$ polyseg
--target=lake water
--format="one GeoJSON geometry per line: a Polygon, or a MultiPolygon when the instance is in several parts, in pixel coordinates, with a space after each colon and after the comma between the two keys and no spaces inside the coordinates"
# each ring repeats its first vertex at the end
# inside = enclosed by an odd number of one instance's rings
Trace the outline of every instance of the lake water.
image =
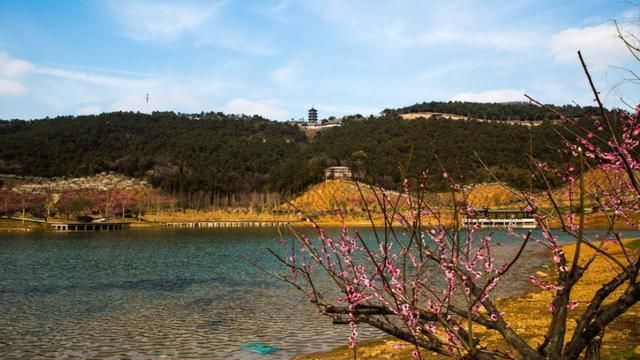
{"type": "MultiPolygon", "coordinates": [[[[330,349],[347,343],[348,327],[332,325],[330,319],[321,315],[293,288],[270,277],[248,263],[243,256],[249,256],[269,269],[282,270],[265,248],[278,248],[279,241],[275,228],[260,229],[142,230],[87,233],[0,233],[0,358],[156,358],[161,357],[223,359],[287,359],[297,354],[330,349]],[[243,344],[257,342],[279,347],[280,351],[264,356],[242,348],[243,344]]],[[[501,290],[504,296],[529,289],[525,275],[547,260],[540,247],[531,247],[521,263],[505,282],[508,286],[501,290]]],[[[498,256],[508,257],[517,247],[506,237],[496,249],[498,256]]],[[[363,338],[380,337],[377,331],[362,329],[363,338]]]]}

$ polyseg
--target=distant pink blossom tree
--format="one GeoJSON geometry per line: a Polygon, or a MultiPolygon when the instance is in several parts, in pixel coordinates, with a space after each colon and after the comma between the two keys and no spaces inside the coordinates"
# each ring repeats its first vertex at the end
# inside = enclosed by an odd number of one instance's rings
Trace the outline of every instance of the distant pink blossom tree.
{"type": "Polygon", "coordinates": [[[97,200],[95,193],[89,192],[68,192],[61,195],[56,205],[56,209],[61,213],[64,214],[67,219],[71,216],[78,216],[87,214],[96,207],[97,200]]]}
{"type": "Polygon", "coordinates": [[[8,217],[12,216],[17,212],[21,210],[19,196],[17,192],[6,189],[0,189],[0,217],[8,217]]]}

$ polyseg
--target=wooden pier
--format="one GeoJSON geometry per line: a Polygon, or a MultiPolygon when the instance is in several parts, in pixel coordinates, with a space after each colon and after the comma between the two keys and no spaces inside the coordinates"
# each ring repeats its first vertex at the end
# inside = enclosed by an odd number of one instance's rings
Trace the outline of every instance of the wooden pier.
{"type": "Polygon", "coordinates": [[[61,232],[75,232],[98,231],[109,231],[126,229],[130,228],[130,223],[126,222],[89,222],[85,223],[77,222],[70,223],[50,223],[47,225],[53,229],[53,230],[61,232]]]}
{"type": "Polygon", "coordinates": [[[276,221],[202,221],[198,222],[169,222],[165,223],[165,226],[173,228],[219,228],[242,227],[272,227],[285,226],[290,224],[290,222],[276,221]]]}

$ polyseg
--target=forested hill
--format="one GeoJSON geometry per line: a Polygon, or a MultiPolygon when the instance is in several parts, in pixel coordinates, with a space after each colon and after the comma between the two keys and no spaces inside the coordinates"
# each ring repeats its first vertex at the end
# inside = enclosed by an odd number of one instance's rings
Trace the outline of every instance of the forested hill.
{"type": "MultiPolygon", "coordinates": [[[[475,152],[501,178],[516,187],[527,188],[530,177],[522,160],[522,152],[528,152],[531,138],[533,156],[555,165],[564,161],[558,157],[556,127],[549,122],[533,127],[484,122],[437,119],[404,120],[395,114],[344,121],[342,126],[325,130],[309,141],[297,126],[267,120],[263,118],[212,113],[188,116],[171,113],[142,114],[117,112],[94,116],[64,117],[31,121],[0,121],[0,173],[49,177],[58,176],[84,176],[111,171],[142,178],[170,193],[209,199],[219,199],[229,194],[246,194],[252,192],[278,192],[285,195],[300,193],[310,185],[321,181],[324,168],[333,165],[347,165],[363,176],[365,181],[379,184],[391,189],[398,189],[402,183],[401,167],[412,176],[429,164],[441,174],[440,162],[453,175],[464,183],[492,181],[476,157],[475,152]]],[[[434,176],[431,189],[446,189],[447,181],[434,176]]]]}
{"type": "Polygon", "coordinates": [[[296,127],[256,117],[225,115],[221,113],[211,113],[191,116],[162,113],[148,114],[118,112],[92,116],[66,117],[31,121],[0,121],[0,173],[8,173],[49,177],[58,176],[83,176],[109,171],[114,171],[131,176],[147,178],[152,184],[172,193],[204,191],[208,192],[229,193],[260,191],[268,185],[270,169],[299,151],[306,141],[305,135],[296,127]]]}
{"type": "Polygon", "coordinates": [[[436,175],[431,180],[431,189],[442,190],[447,189],[448,181],[439,176],[444,169],[462,183],[490,182],[494,181],[484,169],[478,157],[500,178],[516,187],[524,189],[529,185],[530,174],[523,161],[523,157],[528,155],[530,150],[533,156],[557,166],[565,160],[558,156],[559,137],[556,131],[559,127],[547,122],[535,127],[473,121],[463,121],[440,119],[430,119],[404,120],[398,116],[383,116],[360,121],[349,121],[341,127],[336,127],[321,133],[301,151],[275,170],[273,180],[282,179],[283,183],[275,183],[280,188],[296,191],[318,181],[318,176],[324,167],[335,165],[347,165],[364,175],[367,182],[379,184],[390,189],[399,189],[403,179],[400,169],[406,169],[408,175],[415,175],[429,166],[436,175]]]}
{"type": "MultiPolygon", "coordinates": [[[[536,121],[560,119],[559,115],[547,109],[531,104],[522,102],[500,103],[478,103],[470,102],[450,101],[448,102],[425,102],[397,109],[388,109],[383,112],[388,114],[393,113],[403,114],[414,113],[438,113],[459,115],[477,119],[498,120],[515,120],[536,121]]],[[[551,105],[546,106],[569,118],[578,118],[588,116],[600,116],[599,109],[593,106],[585,107],[581,107],[570,105],[559,106],[551,105]]]]}

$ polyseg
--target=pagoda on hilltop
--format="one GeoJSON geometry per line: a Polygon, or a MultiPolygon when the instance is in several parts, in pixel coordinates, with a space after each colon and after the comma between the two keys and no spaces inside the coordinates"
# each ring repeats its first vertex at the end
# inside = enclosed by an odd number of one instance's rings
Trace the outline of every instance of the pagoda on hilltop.
{"type": "Polygon", "coordinates": [[[313,124],[317,124],[318,120],[318,111],[313,107],[308,110],[308,122],[313,124]]]}

